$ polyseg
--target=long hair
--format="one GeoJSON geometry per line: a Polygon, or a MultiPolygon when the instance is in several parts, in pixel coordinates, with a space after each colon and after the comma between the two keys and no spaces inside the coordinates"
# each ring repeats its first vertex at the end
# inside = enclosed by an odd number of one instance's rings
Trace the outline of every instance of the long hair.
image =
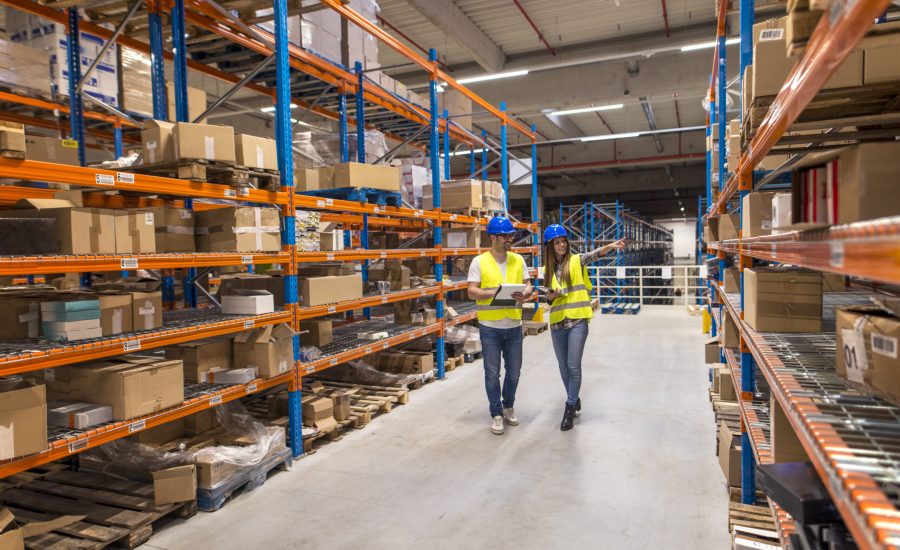
{"type": "Polygon", "coordinates": [[[544,284],[549,287],[553,277],[556,273],[558,264],[561,268],[561,277],[560,284],[566,287],[571,287],[571,279],[569,271],[569,266],[571,254],[571,246],[567,238],[567,249],[562,259],[558,262],[552,240],[545,245],[544,255],[545,261],[544,280],[544,284]]]}

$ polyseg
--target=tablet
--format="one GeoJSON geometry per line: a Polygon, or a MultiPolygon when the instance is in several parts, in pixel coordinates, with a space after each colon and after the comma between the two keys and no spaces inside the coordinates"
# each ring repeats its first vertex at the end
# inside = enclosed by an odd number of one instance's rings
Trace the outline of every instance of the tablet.
{"type": "Polygon", "coordinates": [[[523,292],[526,288],[526,284],[502,284],[498,289],[492,301],[514,301],[512,294],[519,292],[523,292]]]}

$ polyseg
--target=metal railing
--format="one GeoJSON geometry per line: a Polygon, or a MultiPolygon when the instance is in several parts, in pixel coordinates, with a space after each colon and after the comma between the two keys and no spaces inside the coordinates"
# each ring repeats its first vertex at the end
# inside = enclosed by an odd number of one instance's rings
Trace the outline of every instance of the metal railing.
{"type": "Polygon", "coordinates": [[[610,266],[588,266],[588,275],[594,287],[593,295],[600,298],[601,303],[609,300],[646,305],[687,305],[697,303],[698,298],[705,291],[705,266],[694,265],[640,266],[610,266]]]}

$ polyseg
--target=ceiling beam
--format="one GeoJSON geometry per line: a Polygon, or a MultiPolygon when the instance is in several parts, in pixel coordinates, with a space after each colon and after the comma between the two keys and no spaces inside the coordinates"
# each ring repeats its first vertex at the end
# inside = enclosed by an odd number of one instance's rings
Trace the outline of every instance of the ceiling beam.
{"type": "Polygon", "coordinates": [[[408,4],[415,9],[433,25],[441,31],[451,37],[471,54],[473,59],[487,72],[498,72],[503,68],[506,58],[505,54],[496,46],[454,2],[446,0],[407,0],[408,4]]]}

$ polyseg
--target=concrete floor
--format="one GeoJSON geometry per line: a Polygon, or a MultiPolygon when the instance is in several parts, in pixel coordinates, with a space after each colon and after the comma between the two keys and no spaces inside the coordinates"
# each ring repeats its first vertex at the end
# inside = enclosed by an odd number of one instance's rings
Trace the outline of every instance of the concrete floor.
{"type": "Polygon", "coordinates": [[[709,402],[699,318],[690,318],[682,308],[645,309],[637,316],[598,316],[593,322],[584,361],[583,414],[571,432],[559,432],[564,396],[548,332],[525,339],[525,358],[516,406],[521,425],[501,436],[491,435],[480,361],[450,372],[447,381],[432,383],[411,394],[409,403],[294,464],[292,471],[275,475],[261,488],[240,496],[219,511],[168,524],[142,548],[175,550],[205,548],[266,548],[389,549],[425,544],[430,548],[664,548],[727,549],[727,495],[714,451],[715,431],[709,402]]]}

